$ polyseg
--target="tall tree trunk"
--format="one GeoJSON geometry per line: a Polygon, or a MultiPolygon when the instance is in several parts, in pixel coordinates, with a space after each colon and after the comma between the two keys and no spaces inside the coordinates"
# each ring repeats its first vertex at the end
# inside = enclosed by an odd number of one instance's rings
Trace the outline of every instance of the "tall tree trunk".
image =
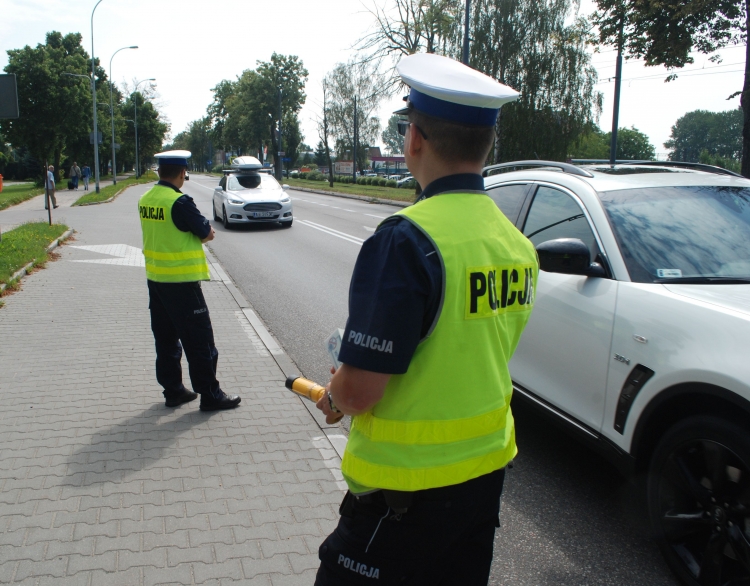
{"type": "MultiPolygon", "coordinates": [[[[743,146],[742,151],[741,174],[745,177],[750,178],[750,42],[746,44],[746,55],[744,84],[741,96],[741,104],[744,116],[743,129],[743,146]]],[[[746,16],[746,26],[750,26],[750,0],[745,0],[746,16]]]]}

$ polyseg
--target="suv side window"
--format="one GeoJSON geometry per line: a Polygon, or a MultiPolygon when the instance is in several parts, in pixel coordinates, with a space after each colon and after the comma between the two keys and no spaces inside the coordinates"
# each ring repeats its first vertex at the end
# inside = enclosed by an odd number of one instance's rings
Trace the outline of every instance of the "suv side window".
{"type": "Polygon", "coordinates": [[[523,232],[535,246],[543,242],[560,238],[576,238],[582,240],[589,248],[592,259],[597,257],[599,250],[594,234],[579,204],[567,194],[557,189],[545,186],[539,186],[526,218],[523,232]]]}
{"type": "Polygon", "coordinates": [[[226,175],[221,178],[219,185],[223,190],[226,190],[226,183],[227,179],[226,175]]]}
{"type": "Polygon", "coordinates": [[[509,220],[515,224],[517,220],[526,195],[528,191],[528,184],[513,184],[509,185],[501,185],[487,190],[490,197],[509,220]]]}

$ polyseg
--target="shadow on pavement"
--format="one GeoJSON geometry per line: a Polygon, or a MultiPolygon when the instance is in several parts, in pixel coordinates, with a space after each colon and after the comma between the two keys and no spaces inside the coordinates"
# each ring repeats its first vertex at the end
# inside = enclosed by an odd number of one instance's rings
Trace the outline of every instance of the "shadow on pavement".
{"type": "Polygon", "coordinates": [[[646,507],[642,483],[622,477],[610,463],[558,428],[521,401],[513,400],[519,454],[508,473],[501,508],[501,527],[496,533],[494,561],[489,585],[534,586],[560,584],[583,586],[647,584],[651,586],[677,586],[678,582],[668,569],[652,539],[646,516],[646,507]]]}
{"type": "Polygon", "coordinates": [[[136,473],[150,468],[164,458],[174,458],[174,468],[181,467],[180,458],[194,456],[194,450],[173,447],[180,438],[192,438],[191,429],[209,419],[214,414],[201,412],[192,404],[184,405],[176,410],[159,403],[150,407],[139,414],[120,421],[89,436],[90,441],[72,454],[68,461],[67,485],[86,486],[107,482],[121,482],[136,473]],[[182,415],[175,417],[176,412],[182,411],[182,415]]]}

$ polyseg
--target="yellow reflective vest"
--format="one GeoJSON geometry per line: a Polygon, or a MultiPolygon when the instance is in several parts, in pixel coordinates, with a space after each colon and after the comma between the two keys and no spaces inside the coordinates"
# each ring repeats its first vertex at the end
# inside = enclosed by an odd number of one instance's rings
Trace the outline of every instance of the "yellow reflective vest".
{"type": "Polygon", "coordinates": [[[157,184],[142,196],[139,201],[139,212],[143,235],[143,252],[145,259],[147,278],[152,281],[161,282],[190,282],[210,279],[207,261],[200,239],[192,233],[179,230],[172,221],[171,210],[174,203],[182,194],[169,187],[157,184]]]}
{"type": "Polygon", "coordinates": [[[539,264],[534,246],[511,223],[484,192],[438,194],[399,212],[433,241],[443,264],[443,292],[441,306],[431,332],[420,342],[405,374],[391,376],[382,399],[369,412],[354,417],[341,469],[353,493],[373,488],[412,491],[458,484],[503,468],[517,453],[511,405],[512,386],[508,365],[532,310],[539,264]]]}

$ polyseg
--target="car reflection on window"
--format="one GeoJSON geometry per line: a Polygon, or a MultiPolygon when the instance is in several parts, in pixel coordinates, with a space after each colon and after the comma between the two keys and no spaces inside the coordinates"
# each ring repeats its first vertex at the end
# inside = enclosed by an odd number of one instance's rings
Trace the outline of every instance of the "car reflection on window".
{"type": "Polygon", "coordinates": [[[665,270],[683,279],[693,277],[750,279],[750,188],[715,186],[674,186],[600,192],[600,198],[609,217],[632,280],[644,283],[669,281],[663,277],[665,270]]]}

